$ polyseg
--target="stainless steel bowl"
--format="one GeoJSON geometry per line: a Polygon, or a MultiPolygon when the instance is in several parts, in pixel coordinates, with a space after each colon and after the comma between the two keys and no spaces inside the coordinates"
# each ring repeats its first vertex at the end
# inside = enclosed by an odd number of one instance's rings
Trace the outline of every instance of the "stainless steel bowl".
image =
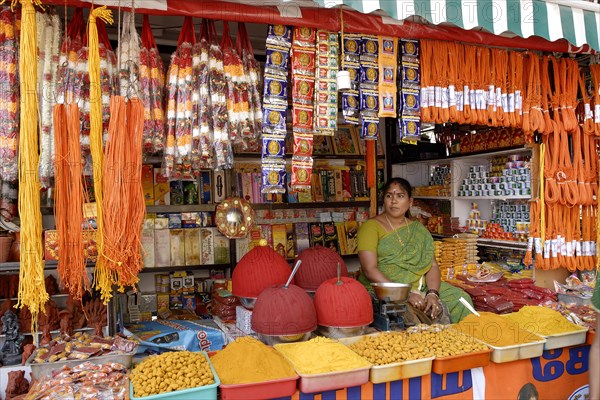
{"type": "Polygon", "coordinates": [[[352,327],[333,327],[323,326],[319,325],[318,332],[322,335],[334,339],[336,339],[357,336],[363,335],[366,331],[367,325],[352,327]]]}
{"type": "Polygon", "coordinates": [[[400,283],[386,282],[384,283],[371,283],[371,285],[374,289],[376,295],[378,299],[387,302],[402,303],[407,301],[412,287],[412,285],[408,284],[400,283]]]}
{"type": "Polygon", "coordinates": [[[271,345],[285,343],[299,342],[308,340],[311,336],[312,332],[303,333],[294,335],[269,335],[258,333],[258,339],[262,342],[267,345],[271,345]]]}
{"type": "Polygon", "coordinates": [[[238,297],[242,306],[250,310],[252,310],[254,307],[257,299],[255,298],[238,297]]]}

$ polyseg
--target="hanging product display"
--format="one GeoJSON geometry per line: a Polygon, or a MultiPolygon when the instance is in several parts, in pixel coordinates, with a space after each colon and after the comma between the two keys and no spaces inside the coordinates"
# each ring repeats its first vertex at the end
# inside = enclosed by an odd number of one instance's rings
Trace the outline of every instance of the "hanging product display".
{"type": "Polygon", "coordinates": [[[164,67],[163,62],[158,50],[150,24],[148,15],[144,15],[142,27],[142,46],[140,52],[139,74],[140,76],[140,97],[144,106],[144,125],[143,144],[144,154],[156,154],[163,152],[165,145],[165,130],[164,126],[165,122],[163,106],[164,101],[165,85],[164,67]]]}
{"type": "Polygon", "coordinates": [[[36,13],[38,34],[38,81],[40,86],[38,90],[41,111],[40,112],[41,125],[40,136],[40,165],[39,170],[42,187],[47,188],[51,187],[54,173],[55,150],[54,146],[53,117],[53,108],[56,101],[57,70],[56,61],[59,57],[62,32],[62,23],[60,17],[54,12],[36,13]]]}
{"type": "Polygon", "coordinates": [[[342,70],[348,71],[350,80],[350,88],[342,92],[341,101],[342,99],[342,112],[345,123],[357,125],[359,121],[360,102],[359,101],[360,73],[360,69],[361,39],[360,34],[344,34],[342,37],[342,70]]]}
{"type": "Polygon", "coordinates": [[[83,46],[83,38],[85,26],[83,19],[83,12],[81,8],[76,8],[71,19],[66,25],[66,32],[60,48],[59,65],[58,64],[56,95],[57,93],[57,103],[68,104],[74,102],[80,102],[81,98],[75,97],[75,86],[77,83],[77,74],[78,52],[83,46]]]}
{"type": "Polygon", "coordinates": [[[338,105],[337,82],[336,78],[339,67],[339,52],[338,37],[337,33],[321,30],[317,30],[316,55],[315,60],[316,62],[314,104],[314,135],[322,135],[333,136],[337,128],[338,105]]]}
{"type": "MultiPolygon", "coordinates": [[[[421,46],[419,42],[414,40],[400,40],[400,46],[398,68],[399,106],[398,114],[399,134],[399,142],[415,144],[420,137],[421,129],[421,120],[423,113],[422,107],[425,97],[431,101],[431,94],[434,89],[433,87],[421,88],[421,67],[420,63],[421,53],[421,46]]],[[[436,88],[439,92],[441,92],[441,88],[436,88]]],[[[442,98],[441,93],[437,99],[442,98]]],[[[447,100],[449,96],[444,96],[447,100]]],[[[426,102],[427,106],[431,103],[426,102]]]]}
{"type": "MultiPolygon", "coordinates": [[[[22,14],[23,18],[21,22],[19,70],[20,82],[20,106],[19,155],[18,159],[19,181],[18,205],[20,220],[20,232],[21,248],[19,273],[18,308],[27,307],[31,313],[31,332],[37,332],[37,321],[39,313],[44,310],[44,305],[50,299],[45,287],[42,236],[42,221],[39,190],[40,186],[38,171],[39,160],[38,137],[38,110],[37,81],[38,75],[36,25],[35,10],[31,0],[22,0],[22,14]]],[[[34,334],[34,344],[37,344],[38,336],[34,334]]]]}
{"type": "Polygon", "coordinates": [[[194,106],[194,115],[193,130],[198,130],[198,132],[193,131],[193,136],[199,140],[198,149],[199,161],[202,160],[208,165],[212,165],[214,162],[212,142],[214,137],[212,113],[212,104],[210,90],[209,72],[208,68],[210,43],[209,42],[208,21],[203,19],[199,41],[194,47],[194,58],[193,67],[195,78],[194,86],[197,90],[197,102],[194,106]]]}
{"type": "Polygon", "coordinates": [[[18,162],[17,147],[19,139],[19,85],[17,80],[18,56],[18,46],[15,33],[16,27],[16,14],[12,11],[10,6],[1,6],[0,11],[0,54],[3,60],[2,65],[3,84],[0,90],[1,105],[0,114],[4,122],[0,126],[0,157],[3,161],[0,167],[0,180],[2,184],[0,195],[0,211],[5,218],[11,219],[17,215],[17,200],[18,162]]]}
{"type": "Polygon", "coordinates": [[[262,153],[262,193],[286,193],[285,137],[287,133],[286,126],[288,99],[288,77],[290,54],[290,49],[292,45],[292,27],[279,25],[269,25],[266,42],[266,56],[263,92],[262,153]]]}
{"type": "Polygon", "coordinates": [[[379,112],[379,39],[375,36],[362,36],[361,41],[360,68],[360,92],[359,96],[360,118],[361,125],[360,138],[367,140],[377,140],[379,129],[379,120],[378,116],[379,112]]]}
{"type": "Polygon", "coordinates": [[[261,66],[255,58],[251,43],[246,30],[245,24],[240,22],[238,25],[236,44],[237,53],[241,58],[246,79],[247,95],[249,107],[248,114],[249,119],[248,132],[241,135],[245,148],[250,147],[258,140],[262,130],[262,118],[261,93],[260,86],[262,81],[261,76],[261,66]]]}
{"type": "Polygon", "coordinates": [[[379,37],[379,117],[390,117],[395,118],[397,115],[397,71],[398,49],[398,39],[391,37],[379,37]]]}
{"type": "Polygon", "coordinates": [[[292,86],[292,121],[294,140],[294,145],[292,163],[291,186],[293,190],[305,192],[310,190],[311,183],[313,159],[312,158],[313,146],[314,114],[315,72],[316,48],[316,30],[311,28],[302,28],[294,27],[293,32],[293,38],[291,54],[292,86]]]}
{"type": "Polygon", "coordinates": [[[141,40],[137,32],[135,25],[135,14],[126,12],[122,16],[123,21],[123,25],[118,47],[116,51],[119,71],[119,95],[127,98],[136,97],[141,97],[140,61],[141,45],[141,40]]]}

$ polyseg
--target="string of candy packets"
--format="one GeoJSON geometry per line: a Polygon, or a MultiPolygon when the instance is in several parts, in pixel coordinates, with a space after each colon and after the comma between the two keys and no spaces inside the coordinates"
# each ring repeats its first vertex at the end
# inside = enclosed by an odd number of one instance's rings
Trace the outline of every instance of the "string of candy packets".
{"type": "Polygon", "coordinates": [[[288,104],[291,96],[292,131],[294,136],[291,169],[291,190],[300,192],[310,190],[312,175],[313,135],[336,135],[338,120],[338,83],[336,79],[341,60],[341,70],[349,72],[350,86],[341,91],[342,113],[345,124],[360,125],[360,137],[365,140],[377,140],[379,133],[379,117],[398,117],[400,141],[415,143],[420,135],[420,115],[419,100],[420,82],[418,41],[358,34],[343,34],[341,58],[339,54],[338,33],[309,28],[302,28],[270,24],[266,40],[266,56],[263,97],[262,176],[262,193],[285,193],[287,172],[285,156],[285,140],[288,128],[288,104]],[[291,89],[287,88],[291,69],[291,89]]]}

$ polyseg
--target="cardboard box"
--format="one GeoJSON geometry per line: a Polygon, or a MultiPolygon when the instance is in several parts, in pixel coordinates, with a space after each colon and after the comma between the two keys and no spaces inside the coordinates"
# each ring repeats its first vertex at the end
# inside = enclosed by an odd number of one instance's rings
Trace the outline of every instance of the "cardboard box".
{"type": "Polygon", "coordinates": [[[196,307],[196,297],[195,292],[194,292],[187,294],[183,293],[183,309],[188,310],[195,311],[196,307]]]}
{"type": "Polygon", "coordinates": [[[291,259],[295,258],[297,254],[296,251],[296,246],[294,230],[294,224],[292,223],[287,223],[285,224],[286,228],[286,257],[287,259],[291,259]]]}
{"type": "Polygon", "coordinates": [[[236,327],[246,334],[252,334],[256,333],[252,330],[251,324],[252,318],[252,311],[247,309],[242,306],[238,305],[236,308],[236,327]]]}
{"type": "Polygon", "coordinates": [[[183,229],[184,233],[185,246],[185,266],[200,265],[200,245],[199,228],[190,228],[186,229],[183,229]]]}
{"type": "Polygon", "coordinates": [[[181,229],[182,227],[182,215],[179,213],[171,213],[169,214],[168,215],[168,220],[169,220],[168,224],[168,228],[171,229],[181,229]]]}
{"type": "Polygon", "coordinates": [[[283,257],[286,258],[287,240],[287,233],[285,224],[277,224],[273,225],[272,224],[273,245],[274,250],[283,257]]]}
{"type": "Polygon", "coordinates": [[[204,170],[200,172],[198,190],[198,195],[201,204],[208,204],[212,203],[212,171],[208,170],[204,170]]]}
{"type": "Polygon", "coordinates": [[[170,239],[170,266],[181,266],[185,265],[185,239],[183,229],[169,229],[170,239]]]}
{"type": "Polygon", "coordinates": [[[198,193],[198,182],[195,180],[187,180],[182,182],[183,196],[183,204],[189,205],[193,205],[198,204],[199,200],[198,193]]]}
{"type": "MultiPolygon", "coordinates": [[[[48,230],[44,232],[44,260],[58,260],[59,256],[58,232],[55,230],[48,230]]],[[[98,256],[96,241],[95,242],[96,231],[88,230],[83,230],[82,235],[83,256],[85,261],[94,262],[97,260],[97,254],[98,256]]]]}
{"type": "Polygon", "coordinates": [[[204,227],[206,228],[200,228],[200,238],[201,260],[201,264],[205,265],[209,265],[214,264],[214,233],[212,228],[204,227]]]}
{"type": "Polygon", "coordinates": [[[154,175],[153,166],[145,163],[142,167],[142,185],[144,196],[144,200],[146,205],[155,205],[154,188],[154,175]]]}
{"type": "Polygon", "coordinates": [[[225,189],[225,170],[213,171],[213,183],[212,185],[213,189],[212,194],[213,192],[213,199],[216,204],[224,200],[226,196],[225,189]]]}
{"type": "Polygon", "coordinates": [[[310,247],[309,228],[309,224],[304,222],[300,222],[295,224],[295,231],[296,241],[297,253],[299,254],[306,248],[310,247]]]}
{"type": "Polygon", "coordinates": [[[156,217],[154,221],[154,229],[157,230],[168,229],[169,225],[169,223],[168,214],[156,214],[156,217]]]}
{"type": "Polygon", "coordinates": [[[169,294],[167,293],[158,293],[157,296],[157,311],[159,312],[164,311],[168,311],[169,309],[169,294]]]}
{"type": "Polygon", "coordinates": [[[144,268],[155,268],[155,240],[154,219],[150,218],[146,218],[144,222],[141,234],[142,255],[142,259],[144,268]]]}
{"type": "Polygon", "coordinates": [[[162,172],[162,168],[154,168],[154,205],[170,205],[170,185],[168,180],[166,176],[162,172]]]}
{"type": "Polygon", "coordinates": [[[179,180],[175,181],[171,181],[170,184],[170,199],[171,205],[180,205],[184,204],[183,182],[179,180]]]}
{"type": "Polygon", "coordinates": [[[215,247],[214,256],[214,264],[229,264],[231,260],[230,259],[230,240],[219,232],[217,228],[212,228],[214,235],[214,249],[215,247]]]}
{"type": "Polygon", "coordinates": [[[346,238],[347,254],[355,254],[358,252],[357,248],[358,244],[358,240],[357,236],[358,232],[358,221],[346,221],[345,226],[346,234],[346,238]]]}
{"type": "Polygon", "coordinates": [[[154,233],[155,267],[165,267],[170,266],[170,231],[167,229],[155,229],[154,233]]]}
{"type": "Polygon", "coordinates": [[[170,294],[169,297],[169,309],[182,309],[183,307],[183,295],[180,291],[180,293],[174,294],[170,294]]]}

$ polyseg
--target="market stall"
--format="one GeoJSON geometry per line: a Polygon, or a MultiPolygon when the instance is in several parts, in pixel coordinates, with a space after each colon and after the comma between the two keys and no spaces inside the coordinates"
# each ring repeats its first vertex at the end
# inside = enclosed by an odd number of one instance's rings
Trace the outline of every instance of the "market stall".
{"type": "Polygon", "coordinates": [[[599,215],[597,202],[600,119],[600,12],[594,5],[549,1],[495,3],[429,2],[338,2],[333,5],[310,1],[264,5],[247,2],[199,2],[155,0],[106,7],[98,3],[23,0],[17,6],[0,5],[0,72],[10,84],[0,88],[2,123],[0,130],[0,206],[2,231],[19,231],[11,250],[0,249],[2,273],[16,272],[2,280],[2,361],[5,366],[24,364],[21,373],[2,367],[0,390],[8,399],[29,392],[28,398],[207,398],[372,399],[533,397],[574,398],[588,394],[590,346],[596,325],[595,312],[585,304],[568,304],[561,299],[588,303],[596,279],[599,215]],[[356,235],[361,225],[379,212],[385,175],[405,175],[415,186],[414,222],[404,219],[409,234],[394,238],[402,247],[418,236],[430,244],[445,289],[407,282],[365,283],[356,235]],[[443,157],[420,151],[417,162],[399,155],[401,146],[420,148],[429,132],[443,157]],[[410,296],[434,296],[441,312],[416,307],[410,296]],[[178,19],[176,29],[158,22],[165,17],[178,19]],[[176,46],[160,38],[176,31],[176,46]],[[444,289],[459,294],[450,307],[444,289]]]}

